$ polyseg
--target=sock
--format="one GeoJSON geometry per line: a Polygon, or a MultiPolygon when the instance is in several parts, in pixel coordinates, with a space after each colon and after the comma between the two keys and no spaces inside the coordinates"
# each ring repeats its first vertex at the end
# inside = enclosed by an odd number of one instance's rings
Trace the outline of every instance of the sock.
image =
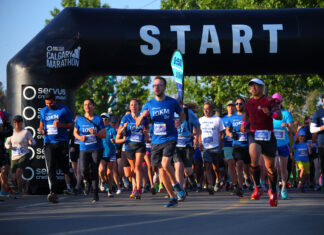
{"type": "Polygon", "coordinates": [[[256,187],[260,187],[260,167],[258,166],[254,167],[250,166],[251,171],[253,179],[256,185],[256,187]]]}
{"type": "Polygon", "coordinates": [[[70,184],[66,184],[68,190],[71,190],[71,188],[70,184]]]}

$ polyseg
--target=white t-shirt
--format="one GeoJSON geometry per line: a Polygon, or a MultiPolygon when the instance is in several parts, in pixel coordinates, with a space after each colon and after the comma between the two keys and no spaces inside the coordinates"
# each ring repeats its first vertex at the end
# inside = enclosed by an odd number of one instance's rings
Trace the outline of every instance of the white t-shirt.
{"type": "Polygon", "coordinates": [[[220,138],[220,132],[224,130],[225,130],[224,123],[223,125],[222,119],[215,115],[211,117],[201,117],[199,120],[201,128],[202,143],[204,148],[204,149],[208,149],[215,148],[219,146],[220,138]]]}

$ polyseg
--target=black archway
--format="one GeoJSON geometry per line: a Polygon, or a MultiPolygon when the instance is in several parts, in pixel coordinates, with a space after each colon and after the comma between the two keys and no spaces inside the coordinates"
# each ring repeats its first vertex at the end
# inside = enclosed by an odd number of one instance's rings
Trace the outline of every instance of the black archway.
{"type": "MultiPolygon", "coordinates": [[[[75,90],[90,76],[96,74],[123,75],[172,75],[169,63],[173,50],[178,49],[183,52],[186,65],[186,75],[249,74],[296,74],[300,73],[323,74],[323,66],[321,58],[324,53],[324,9],[236,10],[130,10],[108,9],[66,8],[13,58],[9,62],[7,67],[8,111],[13,114],[23,114],[26,120],[26,126],[34,133],[38,145],[32,149],[31,166],[27,169],[25,177],[30,177],[35,189],[45,187],[47,176],[43,161],[42,138],[37,131],[39,123],[39,108],[43,106],[43,97],[51,89],[57,94],[57,98],[70,107],[73,111],[75,90]]],[[[59,171],[58,175],[63,178],[59,171]]]]}

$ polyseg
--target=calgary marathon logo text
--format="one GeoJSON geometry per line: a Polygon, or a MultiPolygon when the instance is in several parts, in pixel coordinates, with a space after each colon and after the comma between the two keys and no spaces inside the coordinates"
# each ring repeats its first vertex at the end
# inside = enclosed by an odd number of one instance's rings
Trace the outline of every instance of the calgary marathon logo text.
{"type": "Polygon", "coordinates": [[[80,53],[81,48],[80,46],[73,50],[67,50],[66,51],[64,47],[51,46],[47,46],[46,59],[47,57],[46,65],[47,67],[52,68],[76,67],[79,67],[80,53]]]}

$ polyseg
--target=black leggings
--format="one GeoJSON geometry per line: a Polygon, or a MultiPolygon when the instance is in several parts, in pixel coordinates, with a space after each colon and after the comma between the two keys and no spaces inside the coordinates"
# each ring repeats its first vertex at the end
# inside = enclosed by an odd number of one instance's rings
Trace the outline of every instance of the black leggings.
{"type": "Polygon", "coordinates": [[[99,182],[98,169],[103,151],[103,149],[98,149],[100,150],[92,150],[80,151],[80,159],[79,157],[80,165],[80,171],[82,176],[86,181],[90,182],[90,180],[92,181],[92,185],[94,192],[94,193],[98,193],[98,184],[99,182]],[[90,172],[89,169],[89,164],[90,166],[90,172]]]}

